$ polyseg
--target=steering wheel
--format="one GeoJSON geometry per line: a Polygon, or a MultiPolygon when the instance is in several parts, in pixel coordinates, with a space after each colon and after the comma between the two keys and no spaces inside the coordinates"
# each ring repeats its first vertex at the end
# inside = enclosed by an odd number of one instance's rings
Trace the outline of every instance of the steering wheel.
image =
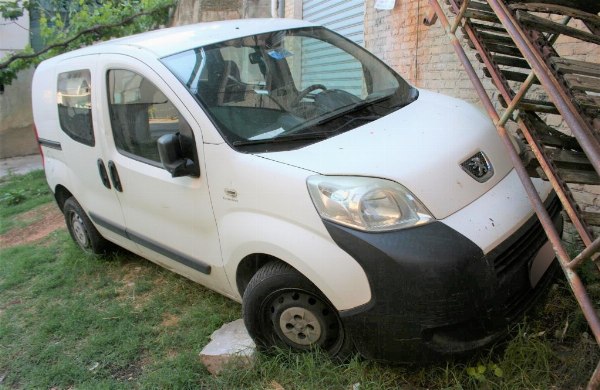
{"type": "Polygon", "coordinates": [[[322,84],[314,84],[307,87],[298,94],[298,95],[291,104],[293,106],[297,106],[302,100],[304,98],[312,91],[320,89],[324,91],[328,88],[322,84]]]}

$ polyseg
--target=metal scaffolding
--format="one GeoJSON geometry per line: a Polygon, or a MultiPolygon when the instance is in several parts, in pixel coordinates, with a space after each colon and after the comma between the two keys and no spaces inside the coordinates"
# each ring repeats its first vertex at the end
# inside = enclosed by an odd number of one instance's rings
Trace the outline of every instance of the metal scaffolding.
{"type": "MultiPolygon", "coordinates": [[[[470,0],[446,0],[454,21],[449,20],[438,0],[429,0],[432,14],[424,21],[426,25],[432,25],[439,19],[486,110],[493,121],[547,236],[551,243],[568,282],[598,344],[600,345],[600,319],[576,270],[586,261],[596,261],[599,256],[600,238],[595,238],[589,224],[600,225],[598,214],[582,212],[570,191],[569,183],[588,184],[600,184],[600,64],[561,57],[554,46],[559,36],[563,35],[594,45],[600,45],[600,3],[581,0],[566,1],[556,0],[470,0]],[[564,207],[565,213],[580,237],[585,247],[577,256],[570,257],[530,177],[540,177],[550,182],[564,207]],[[476,51],[475,59],[484,64],[484,73],[498,90],[500,103],[505,109],[499,114],[475,70],[456,34],[459,28],[468,46],[476,51]],[[521,154],[515,149],[505,126],[510,119],[517,123],[520,135],[527,145],[527,150],[521,154]],[[548,114],[561,116],[571,134],[567,134],[548,125],[544,119],[548,114]],[[538,91],[531,94],[534,84],[538,91]]],[[[600,389],[600,363],[589,380],[588,389],[600,389]]]]}

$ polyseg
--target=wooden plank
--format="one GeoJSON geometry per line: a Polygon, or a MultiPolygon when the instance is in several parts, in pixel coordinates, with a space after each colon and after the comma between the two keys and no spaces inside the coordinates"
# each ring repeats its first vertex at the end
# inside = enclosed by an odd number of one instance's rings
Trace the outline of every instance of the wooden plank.
{"type": "Polygon", "coordinates": [[[519,58],[522,58],[522,55],[519,49],[515,46],[510,46],[500,45],[491,43],[484,45],[486,49],[491,52],[496,53],[507,55],[519,58]]]}
{"type": "MultiPolygon", "coordinates": [[[[468,6],[467,9],[471,9],[490,13],[494,13],[493,9],[486,3],[483,3],[474,1],[470,1],[468,6]]],[[[462,1],[461,4],[462,6],[462,1]]]]}
{"type": "Polygon", "coordinates": [[[582,149],[577,140],[573,136],[567,135],[549,126],[538,116],[532,113],[522,112],[518,115],[522,116],[526,123],[531,124],[541,143],[547,146],[557,147],[562,149],[575,150],[581,151],[582,149]]]}
{"type": "MultiPolygon", "coordinates": [[[[508,56],[498,55],[491,55],[493,61],[498,65],[527,69],[530,69],[529,65],[526,60],[508,56]]],[[[475,55],[478,61],[484,63],[483,58],[477,52],[475,55]]]]}
{"type": "Polygon", "coordinates": [[[552,57],[550,60],[555,69],[564,74],[571,74],[571,73],[590,76],[600,77],[600,64],[593,63],[582,61],[575,60],[559,57],[552,57]]]}
{"type": "Polygon", "coordinates": [[[558,149],[553,149],[545,148],[546,154],[560,167],[566,167],[568,166],[574,168],[579,167],[583,167],[587,170],[594,170],[584,152],[558,149]]]}
{"type": "MultiPolygon", "coordinates": [[[[524,73],[506,70],[501,70],[502,75],[507,79],[507,80],[520,82],[524,82],[528,76],[528,74],[524,73]]],[[[486,76],[491,78],[491,75],[488,68],[484,66],[483,71],[486,76]]],[[[535,84],[540,84],[539,79],[538,81],[537,78],[532,82],[535,84]]]]}
{"type": "Polygon", "coordinates": [[[563,77],[568,83],[572,89],[577,90],[585,91],[594,92],[600,93],[600,78],[597,78],[580,75],[567,74],[563,77]]]}
{"type": "Polygon", "coordinates": [[[520,3],[510,4],[510,8],[517,10],[522,10],[532,12],[552,13],[579,19],[590,24],[600,27],[600,16],[587,12],[573,8],[571,3],[570,6],[563,6],[554,4],[536,3],[527,3],[529,4],[520,3]]]}
{"type": "Polygon", "coordinates": [[[590,33],[558,23],[530,14],[525,11],[517,10],[517,19],[523,24],[535,30],[542,32],[550,32],[570,36],[580,40],[597,44],[600,44],[600,37],[590,33]]]}
{"type": "Polygon", "coordinates": [[[587,109],[600,110],[600,96],[596,96],[588,95],[581,93],[577,93],[573,95],[575,96],[575,101],[582,107],[587,109]]]}
{"type": "MultiPolygon", "coordinates": [[[[579,184],[596,185],[600,184],[600,178],[594,170],[583,170],[563,168],[557,168],[557,172],[563,181],[570,183],[579,184]]],[[[539,166],[536,170],[537,176],[544,180],[548,180],[545,174],[539,166]]]]}
{"type": "MultiPolygon", "coordinates": [[[[531,112],[540,113],[559,114],[559,112],[556,108],[553,103],[540,100],[527,99],[523,98],[517,105],[517,109],[524,111],[531,112]]],[[[503,108],[507,108],[508,106],[502,95],[498,95],[498,99],[500,103],[503,108]]]]}
{"type": "Polygon", "coordinates": [[[505,45],[514,46],[514,43],[511,37],[500,35],[484,32],[479,32],[478,34],[481,39],[486,43],[496,43],[505,45]]]}
{"type": "Polygon", "coordinates": [[[508,0],[507,3],[514,4],[536,4],[557,5],[571,8],[579,10],[585,12],[589,13],[596,14],[600,11],[600,2],[593,0],[508,0]]]}
{"type": "Polygon", "coordinates": [[[465,12],[465,17],[471,19],[479,20],[496,23],[500,23],[500,21],[497,16],[493,13],[491,13],[475,10],[470,10],[470,9],[465,12]]]}
{"type": "Polygon", "coordinates": [[[488,25],[474,22],[470,22],[471,27],[477,31],[485,31],[499,33],[503,33],[507,35],[508,37],[508,34],[504,27],[495,25],[488,25]]]}
{"type": "Polygon", "coordinates": [[[517,108],[521,110],[542,113],[552,114],[559,115],[559,112],[553,104],[548,102],[535,100],[523,99],[517,104],[517,108]]]}

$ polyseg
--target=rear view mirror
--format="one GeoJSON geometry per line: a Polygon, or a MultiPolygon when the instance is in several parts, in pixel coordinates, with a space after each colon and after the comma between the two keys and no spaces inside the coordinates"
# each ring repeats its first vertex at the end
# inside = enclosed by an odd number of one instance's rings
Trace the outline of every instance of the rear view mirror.
{"type": "Polygon", "coordinates": [[[200,173],[199,167],[189,156],[185,156],[182,149],[180,133],[173,133],[163,135],[157,140],[157,144],[160,158],[163,165],[166,170],[171,173],[172,177],[190,176],[199,177],[200,173]]]}

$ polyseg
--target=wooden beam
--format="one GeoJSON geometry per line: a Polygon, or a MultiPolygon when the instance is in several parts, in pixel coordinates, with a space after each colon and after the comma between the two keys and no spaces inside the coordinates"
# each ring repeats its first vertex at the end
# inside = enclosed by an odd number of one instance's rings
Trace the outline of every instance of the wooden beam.
{"type": "Polygon", "coordinates": [[[600,77],[600,64],[593,63],[582,61],[575,60],[559,57],[553,57],[549,59],[551,63],[560,73],[567,74],[571,74],[571,73],[596,77],[600,77]]]}
{"type": "MultiPolygon", "coordinates": [[[[508,80],[512,81],[523,82],[527,79],[528,75],[524,73],[506,70],[501,70],[502,75],[508,80]]],[[[486,76],[487,77],[491,77],[491,75],[487,67],[483,67],[483,71],[486,76]]],[[[532,82],[535,84],[540,84],[539,79],[538,81],[537,79],[532,82]]]]}
{"type": "Polygon", "coordinates": [[[568,74],[564,75],[564,79],[569,83],[572,89],[584,91],[595,92],[600,93],[600,78],[591,77],[580,75],[568,74]]]}
{"type": "Polygon", "coordinates": [[[519,49],[515,46],[508,46],[490,43],[484,45],[487,50],[491,52],[496,53],[507,55],[519,58],[522,58],[522,55],[519,49]]]}
{"type": "Polygon", "coordinates": [[[474,22],[470,22],[471,27],[478,31],[486,31],[506,34],[508,37],[508,32],[501,26],[487,25],[474,22]]]}
{"type": "Polygon", "coordinates": [[[500,24],[500,20],[499,19],[494,13],[491,13],[475,10],[470,9],[466,11],[465,16],[466,17],[470,19],[480,20],[500,24]]]}
{"type": "MultiPolygon", "coordinates": [[[[527,69],[530,69],[529,65],[526,60],[518,58],[508,56],[498,55],[492,55],[491,57],[493,61],[498,65],[527,69]]],[[[479,62],[484,62],[483,59],[479,53],[476,53],[475,56],[479,62]]]]}
{"type": "Polygon", "coordinates": [[[591,24],[600,28],[600,16],[577,9],[570,6],[563,6],[554,4],[540,3],[530,3],[526,4],[522,3],[514,3],[509,5],[510,8],[514,10],[522,10],[532,12],[537,12],[559,14],[565,16],[569,16],[581,20],[587,24],[591,24]]]}
{"type": "Polygon", "coordinates": [[[535,30],[542,32],[550,32],[570,36],[580,40],[596,44],[600,44],[600,37],[584,31],[558,23],[530,14],[525,11],[517,10],[517,19],[523,24],[535,30]]]}

